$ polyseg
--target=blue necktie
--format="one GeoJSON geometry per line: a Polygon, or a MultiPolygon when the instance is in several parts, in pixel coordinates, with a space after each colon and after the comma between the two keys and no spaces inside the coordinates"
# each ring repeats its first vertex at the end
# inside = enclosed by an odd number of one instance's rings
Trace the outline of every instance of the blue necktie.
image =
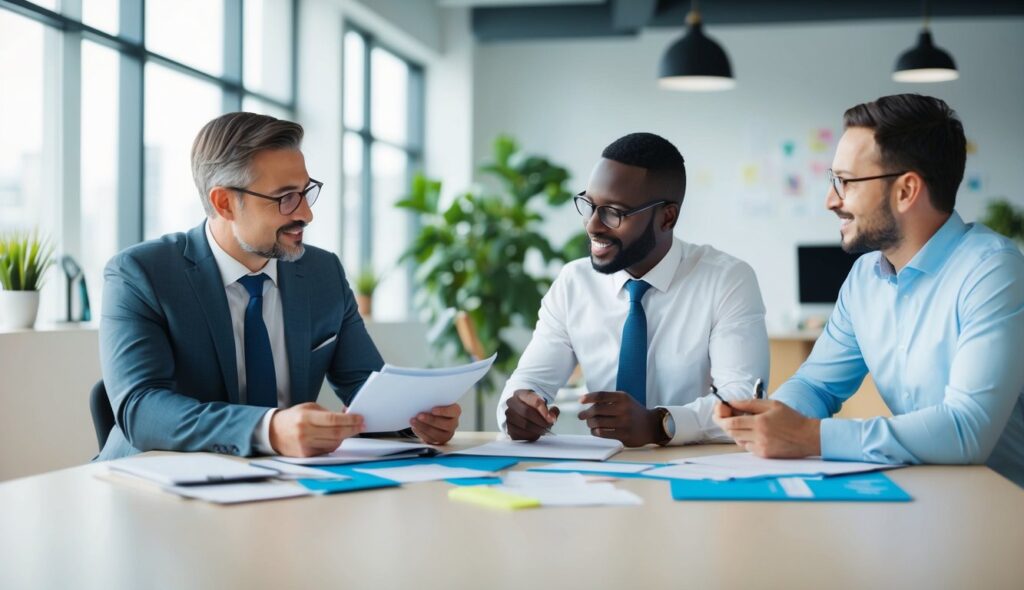
{"type": "Polygon", "coordinates": [[[250,298],[245,311],[244,328],[244,352],[247,399],[248,405],[271,407],[277,407],[277,393],[275,367],[268,332],[264,322],[262,310],[263,298],[263,281],[270,278],[265,274],[247,275],[238,280],[248,291],[250,298]]]}
{"type": "Polygon", "coordinates": [[[652,286],[643,280],[628,280],[625,286],[630,295],[630,308],[623,329],[620,349],[616,389],[631,394],[641,405],[646,407],[647,338],[647,321],[642,302],[643,295],[652,286]]]}

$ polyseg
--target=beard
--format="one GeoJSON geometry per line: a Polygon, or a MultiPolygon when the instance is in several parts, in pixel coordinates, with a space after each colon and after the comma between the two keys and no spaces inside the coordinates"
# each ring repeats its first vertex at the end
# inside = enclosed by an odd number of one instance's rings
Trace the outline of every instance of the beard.
{"type": "Polygon", "coordinates": [[[620,240],[610,237],[602,238],[616,245],[618,249],[616,256],[609,262],[605,264],[599,264],[591,258],[592,266],[595,271],[604,274],[611,274],[630,267],[642,261],[656,247],[656,241],[654,225],[654,215],[642,234],[631,244],[624,248],[620,240]]]}
{"type": "MultiPolygon", "coordinates": [[[[268,248],[261,248],[250,244],[243,239],[239,234],[236,225],[232,224],[233,234],[239,245],[244,251],[269,259],[278,259],[283,262],[293,262],[298,260],[304,255],[305,249],[301,243],[293,250],[288,250],[277,240],[268,248]]],[[[286,225],[278,230],[277,235],[285,231],[305,227],[306,224],[297,221],[297,223],[286,225]]]]}
{"type": "Polygon", "coordinates": [[[848,242],[841,240],[841,246],[844,251],[851,254],[855,254],[889,249],[898,245],[902,242],[903,236],[887,200],[883,200],[873,214],[869,216],[862,216],[858,221],[859,227],[854,237],[848,242]]]}

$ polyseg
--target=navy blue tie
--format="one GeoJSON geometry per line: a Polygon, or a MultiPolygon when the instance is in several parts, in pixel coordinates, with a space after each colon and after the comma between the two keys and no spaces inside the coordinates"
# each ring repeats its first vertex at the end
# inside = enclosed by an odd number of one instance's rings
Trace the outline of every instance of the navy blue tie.
{"type": "Polygon", "coordinates": [[[246,288],[250,297],[245,313],[244,326],[244,351],[247,403],[254,406],[277,407],[277,391],[274,361],[267,329],[263,317],[262,309],[263,299],[263,282],[270,278],[265,274],[247,275],[237,281],[246,288]]]}
{"type": "Polygon", "coordinates": [[[630,295],[630,308],[623,329],[620,349],[616,389],[631,394],[641,405],[646,407],[647,341],[647,321],[642,302],[643,295],[652,286],[643,280],[628,280],[625,286],[630,295]]]}

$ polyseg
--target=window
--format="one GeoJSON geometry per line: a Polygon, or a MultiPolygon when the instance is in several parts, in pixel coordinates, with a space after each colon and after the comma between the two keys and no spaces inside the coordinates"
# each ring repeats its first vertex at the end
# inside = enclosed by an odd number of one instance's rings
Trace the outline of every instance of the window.
{"type": "Polygon", "coordinates": [[[147,0],[145,6],[146,33],[145,39],[148,50],[218,77],[224,72],[224,26],[225,18],[223,1],[197,0],[147,0]]]}
{"type": "Polygon", "coordinates": [[[97,317],[101,306],[102,271],[107,260],[117,252],[117,165],[118,97],[119,57],[117,51],[89,41],[83,41],[81,61],[82,81],[82,112],[88,115],[81,118],[81,224],[80,235],[88,237],[81,240],[81,262],[91,297],[93,317],[97,317]]]}
{"type": "MultiPolygon", "coordinates": [[[[40,228],[55,240],[58,255],[71,254],[84,270],[95,312],[102,296],[102,269],[112,254],[145,238],[188,229],[200,222],[204,215],[192,178],[189,159],[192,141],[202,125],[219,114],[243,108],[293,120],[295,115],[295,0],[77,0],[70,2],[0,3],[0,76],[4,89],[17,88],[18,92],[0,92],[0,230],[40,228]]],[[[55,267],[45,282],[40,318],[42,322],[64,319],[64,281],[55,267]]]]}
{"type": "Polygon", "coordinates": [[[145,147],[144,151],[145,223],[145,239],[155,238],[167,233],[184,231],[200,223],[205,217],[199,194],[192,178],[190,157],[191,145],[198,131],[205,123],[221,114],[221,91],[214,85],[152,63],[145,67],[145,147]],[[187,109],[177,108],[183,104],[189,104],[187,109]]]}
{"type": "Polygon", "coordinates": [[[353,28],[346,31],[343,44],[343,169],[345,176],[343,191],[343,262],[350,278],[369,268],[382,279],[375,293],[374,318],[382,320],[401,320],[408,316],[410,309],[410,268],[398,261],[410,242],[414,219],[406,212],[393,206],[407,194],[412,172],[422,166],[422,140],[423,76],[422,69],[380,44],[368,33],[353,28]]]}

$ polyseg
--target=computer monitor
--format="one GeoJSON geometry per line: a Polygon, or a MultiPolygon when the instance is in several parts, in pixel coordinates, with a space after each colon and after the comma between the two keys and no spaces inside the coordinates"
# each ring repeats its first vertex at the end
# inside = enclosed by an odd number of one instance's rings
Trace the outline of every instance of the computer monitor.
{"type": "Polygon", "coordinates": [[[837,300],[840,289],[859,254],[846,254],[839,245],[800,245],[798,249],[798,268],[799,300],[801,304],[834,304],[837,300]]]}

